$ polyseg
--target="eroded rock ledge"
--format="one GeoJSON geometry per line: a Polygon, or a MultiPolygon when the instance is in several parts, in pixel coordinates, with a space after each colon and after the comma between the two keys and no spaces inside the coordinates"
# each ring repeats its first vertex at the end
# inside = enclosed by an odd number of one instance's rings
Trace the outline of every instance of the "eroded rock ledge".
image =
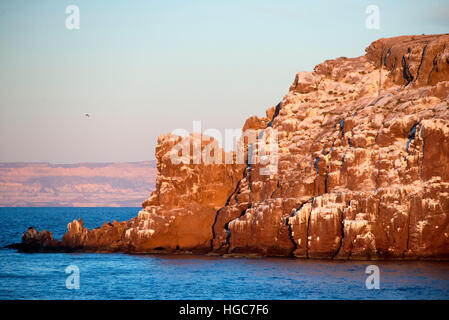
{"type": "MultiPolygon", "coordinates": [[[[170,134],[159,136],[156,152],[158,173],[155,190],[143,204],[143,209],[131,221],[107,223],[93,230],[85,229],[82,220],[73,220],[61,241],[55,240],[49,232],[29,229],[17,247],[21,250],[42,251],[69,250],[144,253],[154,252],[231,254],[338,259],[449,259],[449,35],[405,36],[374,41],[366,50],[366,56],[328,60],[316,66],[313,72],[299,72],[288,92],[279,104],[267,110],[265,118],[250,117],[243,130],[271,128],[278,130],[279,146],[278,153],[279,165],[277,173],[270,176],[259,175],[259,164],[172,164],[169,151],[181,138],[170,134]]],[[[190,135],[190,143],[198,143],[202,136],[190,135]]]]}

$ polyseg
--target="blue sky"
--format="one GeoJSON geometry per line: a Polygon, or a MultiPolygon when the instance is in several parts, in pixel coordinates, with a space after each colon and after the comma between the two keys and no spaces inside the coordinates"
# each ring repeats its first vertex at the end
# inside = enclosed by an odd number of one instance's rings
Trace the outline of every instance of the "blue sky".
{"type": "Polygon", "coordinates": [[[233,1],[208,1],[44,0],[40,1],[2,0],[0,4],[0,161],[46,161],[60,163],[91,161],[135,161],[153,159],[158,135],[179,128],[192,129],[192,120],[201,120],[203,128],[240,128],[247,117],[254,115],[263,116],[266,109],[282,99],[298,71],[309,70],[324,60],[344,56],[350,57],[364,54],[365,47],[378,38],[410,34],[449,33],[449,1],[233,1]],[[80,30],[68,30],[65,26],[65,7],[72,3],[80,8],[80,30]],[[366,10],[367,5],[377,5],[380,10],[380,30],[365,29],[366,10]],[[83,113],[91,113],[91,119],[82,118],[83,113]]]}

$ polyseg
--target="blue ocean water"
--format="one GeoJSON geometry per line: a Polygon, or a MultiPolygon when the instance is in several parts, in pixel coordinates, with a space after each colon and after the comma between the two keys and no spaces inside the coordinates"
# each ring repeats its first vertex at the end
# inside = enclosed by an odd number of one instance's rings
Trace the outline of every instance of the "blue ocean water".
{"type": "Polygon", "coordinates": [[[51,230],[58,239],[65,233],[67,223],[80,216],[89,228],[96,227],[108,220],[127,220],[137,214],[139,208],[0,208],[0,286],[0,299],[449,299],[449,263],[439,262],[349,262],[263,258],[229,258],[202,256],[144,255],[77,253],[18,253],[14,250],[3,248],[8,244],[20,241],[22,233],[30,226],[51,230]],[[367,290],[365,283],[366,278],[365,269],[369,264],[376,264],[380,270],[380,290],[367,290]],[[80,289],[67,289],[66,280],[69,275],[64,272],[69,265],[78,266],[80,273],[80,289]]]}

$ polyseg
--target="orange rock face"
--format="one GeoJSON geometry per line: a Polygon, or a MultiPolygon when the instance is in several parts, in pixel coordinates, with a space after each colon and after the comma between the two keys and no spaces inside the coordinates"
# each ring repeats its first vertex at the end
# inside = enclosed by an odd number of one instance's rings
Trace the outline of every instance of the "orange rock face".
{"type": "MultiPolygon", "coordinates": [[[[69,230],[62,241],[64,247],[91,250],[139,252],[207,252],[219,254],[247,254],[337,259],[449,259],[449,35],[407,36],[375,41],[366,50],[366,56],[328,60],[316,66],[313,72],[298,72],[289,91],[278,105],[267,110],[265,118],[250,117],[243,129],[274,129],[278,131],[277,172],[269,175],[261,175],[262,164],[215,164],[195,163],[194,157],[186,158],[184,163],[174,164],[170,157],[171,151],[182,139],[172,135],[160,136],[156,154],[158,161],[156,189],[145,202],[137,217],[127,222],[108,224],[89,231],[78,221],[69,224],[69,230]]],[[[192,135],[185,141],[193,149],[196,143],[204,152],[214,141],[199,144],[204,136],[192,135]]],[[[249,154],[246,143],[245,156],[249,154]]]]}

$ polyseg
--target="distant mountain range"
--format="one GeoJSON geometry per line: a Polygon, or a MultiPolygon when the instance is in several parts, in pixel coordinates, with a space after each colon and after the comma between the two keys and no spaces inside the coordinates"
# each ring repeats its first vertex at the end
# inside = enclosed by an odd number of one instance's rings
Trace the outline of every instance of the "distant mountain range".
{"type": "Polygon", "coordinates": [[[47,163],[0,163],[0,206],[92,206],[96,207],[105,206],[141,206],[142,201],[146,199],[154,188],[157,171],[156,166],[156,161],[144,161],[140,162],[104,163],[51,164],[47,163]]]}

